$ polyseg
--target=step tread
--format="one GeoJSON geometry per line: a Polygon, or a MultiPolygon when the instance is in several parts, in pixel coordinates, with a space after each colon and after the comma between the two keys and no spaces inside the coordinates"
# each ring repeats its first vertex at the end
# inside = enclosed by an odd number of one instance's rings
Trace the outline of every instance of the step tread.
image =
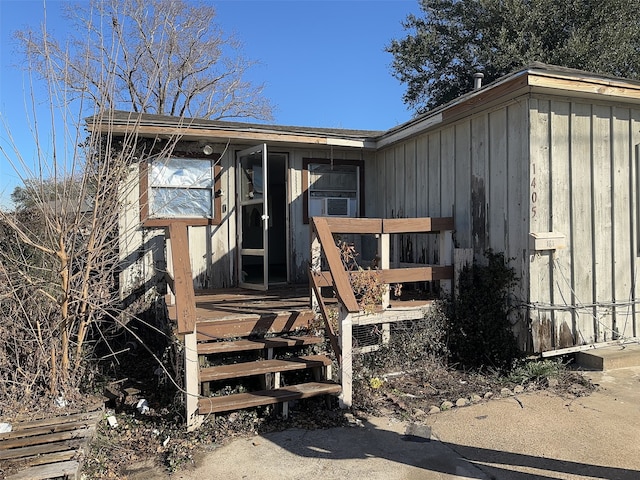
{"type": "Polygon", "coordinates": [[[294,385],[271,390],[267,390],[216,397],[202,398],[198,401],[199,409],[198,413],[202,415],[241,409],[290,401],[321,395],[332,394],[338,394],[341,390],[340,384],[330,381],[325,381],[321,382],[312,382],[294,385]]]}
{"type": "Polygon", "coordinates": [[[244,377],[269,373],[289,371],[325,366],[331,364],[331,359],[324,355],[312,355],[283,359],[262,360],[200,368],[200,382],[214,381],[227,379],[244,377]]]}
{"type": "Polygon", "coordinates": [[[225,341],[202,343],[198,343],[198,354],[210,354],[229,353],[245,351],[258,350],[269,348],[279,348],[312,345],[322,343],[325,339],[322,337],[308,335],[310,336],[283,336],[275,337],[250,339],[250,338],[231,341],[225,341]]]}

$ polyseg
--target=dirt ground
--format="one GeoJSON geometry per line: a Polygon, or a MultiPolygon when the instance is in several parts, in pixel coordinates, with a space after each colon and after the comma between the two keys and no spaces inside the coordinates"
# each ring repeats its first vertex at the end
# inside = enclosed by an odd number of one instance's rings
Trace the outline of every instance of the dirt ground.
{"type": "Polygon", "coordinates": [[[200,480],[217,479],[364,479],[485,479],[506,480],[567,479],[571,480],[599,478],[628,480],[640,478],[640,460],[637,449],[640,442],[640,401],[640,366],[603,373],[590,373],[586,375],[599,387],[586,397],[558,393],[547,389],[492,399],[426,416],[419,422],[399,419],[394,415],[352,418],[348,426],[309,430],[298,428],[240,438],[198,457],[194,467],[169,475],[158,469],[142,468],[127,477],[133,480],[152,479],[200,480]]]}

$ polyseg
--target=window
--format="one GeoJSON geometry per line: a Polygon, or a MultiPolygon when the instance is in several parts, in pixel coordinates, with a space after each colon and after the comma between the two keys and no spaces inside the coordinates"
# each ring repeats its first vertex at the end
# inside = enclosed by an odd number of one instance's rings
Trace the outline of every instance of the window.
{"type": "Polygon", "coordinates": [[[147,226],[158,226],[165,225],[167,219],[182,219],[189,220],[191,224],[203,224],[214,223],[218,219],[219,201],[216,201],[215,192],[219,190],[219,168],[214,168],[213,160],[207,159],[172,157],[153,160],[141,168],[142,206],[142,213],[143,220],[147,226]]]}
{"type": "Polygon", "coordinates": [[[357,217],[362,215],[362,183],[363,171],[361,162],[340,160],[331,161],[322,159],[304,159],[303,179],[305,192],[304,222],[308,224],[308,218],[314,216],[357,217]]]}

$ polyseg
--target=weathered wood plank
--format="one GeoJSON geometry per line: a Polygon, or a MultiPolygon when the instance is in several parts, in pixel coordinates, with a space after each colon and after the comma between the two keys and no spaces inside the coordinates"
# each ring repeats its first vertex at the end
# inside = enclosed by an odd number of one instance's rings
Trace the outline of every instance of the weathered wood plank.
{"type": "Polygon", "coordinates": [[[39,445],[32,445],[4,450],[0,450],[0,460],[15,459],[31,456],[41,455],[74,449],[76,450],[81,447],[85,440],[85,438],[81,438],[77,439],[43,444],[39,445]]]}
{"type": "Polygon", "coordinates": [[[77,457],[79,453],[75,448],[70,450],[59,451],[43,454],[36,454],[32,456],[24,456],[20,458],[13,457],[7,460],[9,464],[19,465],[21,469],[25,469],[31,467],[44,465],[71,460],[77,457]]]}
{"type": "Polygon", "coordinates": [[[328,381],[322,382],[312,382],[290,386],[272,390],[268,390],[217,397],[203,398],[199,399],[199,413],[202,415],[227,411],[236,410],[297,400],[320,395],[337,394],[341,391],[340,385],[334,382],[328,381]]]}
{"type": "Polygon", "coordinates": [[[90,428],[80,428],[75,430],[43,435],[25,437],[3,440],[0,444],[0,451],[9,449],[35,445],[44,444],[86,437],[92,433],[90,428]]]}
{"type": "MultiPolygon", "coordinates": [[[[572,235],[570,213],[571,196],[570,179],[571,175],[570,168],[569,134],[570,114],[570,103],[565,101],[551,101],[551,108],[551,177],[550,188],[552,203],[550,207],[550,230],[565,234],[568,240],[572,235]]],[[[551,271],[552,287],[551,298],[553,304],[564,305],[571,300],[570,284],[566,281],[570,276],[573,253],[568,242],[567,248],[557,251],[553,259],[553,267],[551,271]]],[[[552,313],[552,317],[556,330],[556,339],[561,340],[559,330],[563,324],[572,325],[572,313],[568,311],[557,310],[552,313]]],[[[575,335],[572,330],[571,345],[566,344],[567,340],[557,342],[557,347],[564,348],[571,346],[575,343],[575,335]]]]}
{"type": "Polygon", "coordinates": [[[387,219],[382,219],[382,233],[419,233],[438,232],[450,230],[454,230],[454,221],[453,217],[444,217],[440,218],[426,217],[424,218],[409,218],[387,219]]]}
{"type": "Polygon", "coordinates": [[[331,271],[333,276],[337,295],[350,313],[359,311],[359,307],[340,257],[339,252],[327,223],[327,219],[323,217],[313,217],[312,221],[321,244],[331,271]]]}
{"type": "Polygon", "coordinates": [[[390,309],[380,312],[369,314],[362,313],[358,314],[351,314],[351,321],[352,325],[366,325],[397,322],[423,319],[427,310],[431,307],[431,302],[414,307],[407,307],[400,309],[390,309]]]}
{"type": "Polygon", "coordinates": [[[187,225],[179,223],[170,223],[168,230],[168,234],[171,241],[171,251],[175,292],[175,299],[177,319],[177,332],[181,334],[193,332],[196,320],[196,314],[195,307],[196,303],[190,257],[189,252],[189,245],[187,225]]]}
{"type": "Polygon", "coordinates": [[[488,113],[483,115],[471,118],[471,140],[472,144],[471,155],[471,229],[474,252],[481,254],[487,249],[487,210],[486,208],[488,200],[487,196],[490,179],[487,173],[488,155],[488,113]]]}
{"type": "MultiPolygon", "coordinates": [[[[21,428],[5,433],[0,436],[0,442],[11,439],[27,437],[32,437],[68,431],[78,429],[86,428],[95,423],[95,419],[88,419],[86,420],[75,421],[27,428],[21,428]]],[[[0,450],[2,447],[0,443],[0,450]]]]}
{"type": "MultiPolygon", "coordinates": [[[[632,167],[633,161],[630,133],[630,109],[615,107],[613,125],[613,153],[612,162],[613,182],[612,186],[613,198],[613,279],[614,297],[616,301],[623,301],[632,300],[632,287],[634,283],[634,271],[633,266],[635,257],[632,236],[632,217],[634,210],[632,190],[631,186],[634,179],[632,167]]],[[[623,306],[614,308],[613,328],[617,336],[633,336],[633,321],[627,321],[633,319],[628,315],[633,312],[630,306],[623,306]]]]}
{"type": "Polygon", "coordinates": [[[326,305],[322,296],[321,289],[315,279],[321,278],[321,276],[311,271],[309,273],[310,283],[315,296],[318,302],[318,307],[322,316],[325,327],[326,334],[329,339],[332,348],[336,356],[339,366],[342,360],[342,355],[338,337],[330,320],[326,305]]]}
{"type": "MultiPolygon", "coordinates": [[[[429,208],[427,214],[432,217],[442,217],[444,214],[442,210],[441,196],[442,184],[440,180],[441,176],[441,163],[442,159],[441,150],[441,135],[439,131],[429,135],[428,156],[428,173],[430,181],[427,192],[429,208]]],[[[426,248],[423,257],[424,263],[435,263],[439,261],[438,256],[439,248],[438,239],[433,236],[427,236],[426,241],[426,248]]]]}
{"type": "Polygon", "coordinates": [[[298,311],[268,314],[234,320],[223,320],[199,321],[197,325],[197,341],[204,341],[234,337],[255,336],[259,336],[270,333],[282,333],[294,331],[301,328],[308,328],[313,321],[315,316],[311,310],[298,311]]]}
{"type": "MultiPolygon", "coordinates": [[[[510,260],[510,266],[514,268],[517,276],[520,280],[515,287],[514,291],[517,298],[527,298],[528,271],[529,257],[526,251],[529,232],[529,223],[528,206],[525,200],[529,192],[528,162],[522,160],[529,155],[529,147],[527,139],[527,131],[529,127],[529,107],[527,101],[514,101],[507,106],[508,130],[507,129],[508,156],[507,168],[508,172],[508,213],[507,217],[508,225],[507,241],[505,258],[510,260]]],[[[527,347],[529,336],[528,322],[522,314],[519,318],[515,316],[510,319],[515,323],[513,329],[524,351],[527,347]]]]}
{"type": "MultiPolygon", "coordinates": [[[[614,299],[613,290],[612,265],[613,259],[613,243],[612,239],[613,225],[612,173],[611,118],[611,106],[595,105],[593,107],[592,123],[593,135],[592,139],[593,169],[593,178],[598,180],[593,182],[593,203],[595,207],[593,212],[594,238],[594,266],[593,279],[596,302],[607,303],[614,299]]],[[[612,340],[612,309],[608,307],[602,308],[595,308],[594,313],[597,320],[594,324],[596,335],[596,343],[612,340]]]]}
{"type": "Polygon", "coordinates": [[[376,234],[382,232],[382,220],[377,218],[334,218],[326,217],[326,222],[332,233],[376,234]]]}
{"type": "Polygon", "coordinates": [[[12,432],[0,433],[0,440],[7,438],[7,435],[34,428],[65,423],[88,421],[93,422],[97,421],[103,414],[102,406],[100,405],[99,409],[91,412],[79,413],[43,418],[35,420],[29,420],[25,419],[17,421],[12,424],[12,432]]]}
{"type": "Polygon", "coordinates": [[[315,336],[291,336],[289,337],[275,337],[263,338],[243,339],[232,341],[222,341],[202,343],[197,344],[198,354],[203,355],[228,353],[246,351],[258,350],[270,348],[284,348],[317,344],[324,342],[323,337],[315,336]]]}
{"type": "Polygon", "coordinates": [[[405,268],[382,270],[378,270],[382,283],[395,283],[429,281],[442,280],[453,280],[453,265],[439,265],[437,266],[425,266],[410,268],[405,268]]]}
{"type": "Polygon", "coordinates": [[[8,476],[6,480],[45,480],[62,477],[67,477],[76,478],[79,467],[79,462],[75,461],[67,461],[58,463],[29,468],[13,475],[8,476]]]}
{"type": "MultiPolygon", "coordinates": [[[[380,281],[387,284],[392,283],[414,282],[453,279],[453,265],[431,265],[411,264],[411,267],[405,266],[410,264],[403,263],[404,268],[384,269],[371,270],[371,272],[379,276],[380,281]]],[[[332,285],[331,278],[331,273],[327,271],[323,271],[321,276],[317,275],[317,282],[319,287],[326,287],[332,285]]]]}
{"type": "MultiPolygon", "coordinates": [[[[572,289],[571,303],[575,305],[587,305],[593,303],[593,255],[592,180],[591,129],[591,105],[584,103],[572,103],[571,112],[571,188],[572,196],[571,200],[572,224],[571,246],[574,256],[571,275],[572,289]]],[[[576,344],[595,343],[596,333],[594,329],[594,319],[590,312],[583,310],[574,317],[576,328],[576,344]]]]}
{"type": "Polygon", "coordinates": [[[507,195],[507,122],[506,109],[499,109],[489,113],[489,161],[488,170],[490,174],[490,180],[488,194],[487,227],[487,243],[495,252],[504,252],[507,246],[506,240],[507,211],[504,206],[508,203],[507,195]]]}
{"type": "Polygon", "coordinates": [[[200,382],[214,381],[260,375],[268,373],[292,371],[331,365],[331,360],[327,357],[323,355],[311,355],[309,356],[295,357],[284,359],[261,360],[255,361],[201,368],[200,371],[200,382]]]}
{"type": "Polygon", "coordinates": [[[456,239],[458,248],[469,248],[472,246],[471,229],[471,120],[468,119],[457,124],[455,128],[455,181],[454,186],[455,190],[453,215],[455,219],[456,227],[456,239]]]}

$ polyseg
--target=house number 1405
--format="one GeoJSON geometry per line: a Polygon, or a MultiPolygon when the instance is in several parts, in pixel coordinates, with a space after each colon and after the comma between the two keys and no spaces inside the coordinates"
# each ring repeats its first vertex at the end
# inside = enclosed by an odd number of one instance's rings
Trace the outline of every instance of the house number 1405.
{"type": "Polygon", "coordinates": [[[534,163],[530,166],[532,167],[532,171],[531,192],[531,217],[535,219],[537,212],[537,208],[536,204],[537,200],[536,181],[536,174],[535,165],[534,163]]]}

